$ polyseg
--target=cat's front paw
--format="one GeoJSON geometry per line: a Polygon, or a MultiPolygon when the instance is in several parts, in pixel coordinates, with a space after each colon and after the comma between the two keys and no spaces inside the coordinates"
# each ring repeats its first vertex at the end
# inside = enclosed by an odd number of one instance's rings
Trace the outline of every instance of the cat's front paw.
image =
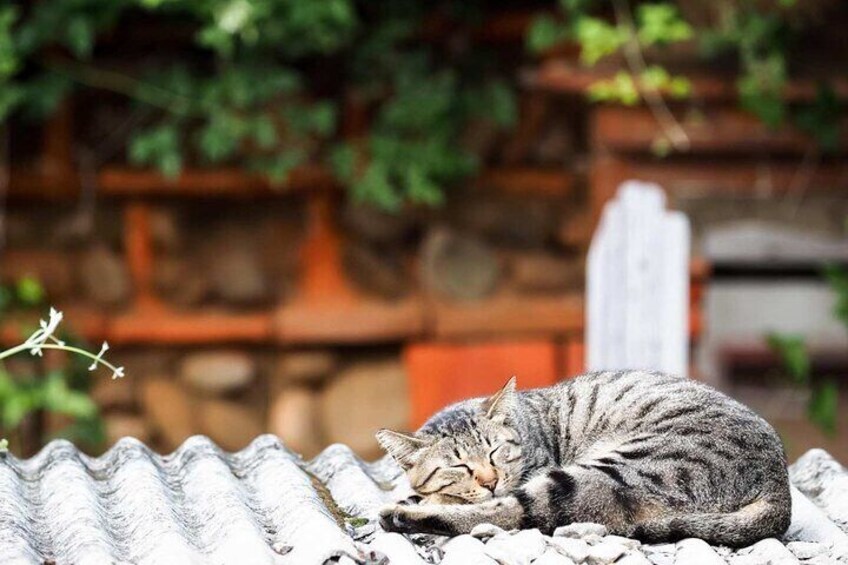
{"type": "Polygon", "coordinates": [[[395,504],[384,507],[379,511],[379,524],[386,532],[409,533],[426,533],[442,535],[453,535],[453,530],[440,514],[439,507],[431,507],[427,505],[412,506],[395,504]]]}
{"type": "Polygon", "coordinates": [[[405,510],[411,505],[402,503],[384,506],[379,512],[379,522],[382,529],[388,532],[410,533],[409,526],[410,522],[408,514],[410,514],[405,510]]]}

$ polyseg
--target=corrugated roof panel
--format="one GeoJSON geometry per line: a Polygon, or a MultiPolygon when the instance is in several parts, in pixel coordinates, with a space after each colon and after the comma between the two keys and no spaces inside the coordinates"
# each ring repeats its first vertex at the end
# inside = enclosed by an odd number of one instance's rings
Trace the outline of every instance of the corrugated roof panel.
{"type": "MultiPolygon", "coordinates": [[[[333,445],[309,463],[286,449],[275,436],[264,435],[238,454],[225,453],[206,437],[193,437],[171,455],[159,456],[134,439],[124,439],[99,458],[86,457],[67,441],[55,440],[29,461],[0,455],[0,563],[128,563],[313,564],[333,559],[341,563],[439,563],[447,539],[427,535],[405,536],[383,533],[376,524],[377,511],[383,504],[406,497],[411,491],[400,469],[387,458],[371,463],[360,461],[347,446],[333,445]]],[[[640,562],[679,563],[694,548],[705,547],[711,559],[750,563],[768,562],[768,551],[790,552],[816,562],[848,563],[848,489],[848,472],[825,452],[814,449],[793,465],[793,523],[783,545],[773,540],[738,550],[689,544],[633,545],[624,556],[640,562]]],[[[485,537],[479,542],[469,538],[450,550],[452,562],[489,562],[488,552],[520,543],[520,537],[504,532],[490,548],[485,537]]],[[[534,559],[551,561],[564,545],[543,535],[545,553],[534,559]]],[[[589,543],[621,543],[612,538],[589,543]]]]}

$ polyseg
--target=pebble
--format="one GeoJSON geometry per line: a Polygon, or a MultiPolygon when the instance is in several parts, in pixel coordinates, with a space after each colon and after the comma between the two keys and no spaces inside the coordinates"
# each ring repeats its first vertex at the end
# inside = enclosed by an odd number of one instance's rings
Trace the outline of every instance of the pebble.
{"type": "Polygon", "coordinates": [[[551,548],[548,548],[540,557],[533,561],[533,565],[574,565],[574,561],[551,548]]]}
{"type": "Polygon", "coordinates": [[[496,562],[485,553],[485,545],[477,539],[469,535],[460,535],[448,541],[442,548],[444,555],[441,561],[441,565],[494,565],[496,562]]]}
{"type": "Polygon", "coordinates": [[[591,565],[606,565],[615,561],[627,552],[627,547],[617,542],[603,542],[589,548],[587,562],[591,565]]]}
{"type": "Polygon", "coordinates": [[[616,565],[651,565],[651,562],[644,554],[637,550],[630,550],[616,562],[616,565]]]}
{"type": "Polygon", "coordinates": [[[648,559],[655,565],[675,565],[675,559],[674,554],[659,553],[649,554],[648,559]]]}
{"type": "Polygon", "coordinates": [[[641,549],[645,554],[668,554],[673,555],[676,553],[677,549],[676,545],[672,543],[666,543],[662,544],[642,545],[641,549]]]}
{"type": "Polygon", "coordinates": [[[528,564],[543,554],[546,548],[543,534],[537,529],[519,531],[516,535],[507,533],[496,535],[485,546],[485,553],[500,563],[512,565],[523,565],[528,564]]]}
{"type": "Polygon", "coordinates": [[[401,534],[395,533],[381,533],[377,534],[370,544],[370,547],[378,551],[387,557],[391,563],[403,563],[413,565],[424,565],[424,561],[419,557],[414,548],[401,534]]]}
{"type": "Polygon", "coordinates": [[[794,565],[798,563],[797,557],[778,540],[774,538],[767,538],[751,546],[740,549],[731,561],[735,565],[794,565]]]}
{"type": "Polygon", "coordinates": [[[799,559],[810,559],[827,552],[827,547],[822,544],[814,542],[796,541],[787,543],[786,547],[799,559]]]}
{"type": "Polygon", "coordinates": [[[594,535],[602,537],[607,535],[608,533],[606,526],[600,524],[590,523],[575,523],[559,527],[554,531],[554,537],[581,538],[585,538],[590,535],[594,535]]]}
{"type": "Polygon", "coordinates": [[[641,544],[641,542],[635,539],[614,535],[608,535],[603,538],[603,542],[615,542],[620,544],[624,546],[628,549],[637,549],[641,544]]]}
{"type": "Polygon", "coordinates": [[[506,533],[503,529],[493,524],[479,524],[471,530],[470,535],[475,538],[480,539],[484,539],[493,537],[499,534],[506,533]]]}
{"type": "Polygon", "coordinates": [[[724,565],[725,561],[708,543],[700,539],[694,538],[688,538],[677,543],[676,563],[684,564],[715,565],[724,565]]]}
{"type": "Polygon", "coordinates": [[[589,546],[584,540],[575,538],[555,537],[549,539],[549,544],[562,554],[576,562],[582,562],[586,560],[588,556],[589,546]]]}

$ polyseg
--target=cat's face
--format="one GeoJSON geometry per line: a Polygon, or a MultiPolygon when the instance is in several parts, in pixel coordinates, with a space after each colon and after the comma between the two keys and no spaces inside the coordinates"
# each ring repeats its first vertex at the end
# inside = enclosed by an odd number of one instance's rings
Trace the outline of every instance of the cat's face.
{"type": "Polygon", "coordinates": [[[450,413],[446,422],[452,433],[407,435],[383,429],[376,435],[381,444],[406,472],[412,488],[421,496],[432,501],[455,503],[475,503],[506,494],[518,485],[523,469],[520,438],[508,424],[507,416],[514,392],[514,381],[510,381],[498,394],[480,403],[479,408],[472,412],[464,411],[453,417],[462,418],[462,422],[450,421],[450,413]]]}

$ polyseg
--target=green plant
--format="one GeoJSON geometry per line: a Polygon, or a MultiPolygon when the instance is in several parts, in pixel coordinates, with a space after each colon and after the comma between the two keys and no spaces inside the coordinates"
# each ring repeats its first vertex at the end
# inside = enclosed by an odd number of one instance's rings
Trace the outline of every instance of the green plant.
{"type": "MultiPolygon", "coordinates": [[[[730,53],[738,60],[737,90],[740,106],[755,115],[770,127],[777,127],[784,123],[790,111],[783,94],[789,75],[788,55],[800,31],[793,10],[797,0],[779,0],[776,6],[768,2],[741,1],[716,4],[715,10],[721,15],[713,23],[697,26],[686,21],[674,1],[636,2],[633,11],[628,0],[560,0],[561,18],[546,16],[536,19],[528,32],[527,43],[531,51],[540,52],[567,39],[574,40],[581,48],[581,63],[591,67],[610,55],[622,54],[627,66],[611,79],[600,80],[589,86],[588,94],[591,100],[634,105],[644,101],[650,105],[674,148],[686,149],[686,137],[680,135],[661,97],[686,98],[692,89],[686,76],[670,74],[663,66],[646,64],[643,49],[660,49],[687,42],[695,42],[703,59],[710,59],[730,53]],[[610,7],[613,12],[612,22],[598,14],[610,7]]],[[[834,150],[838,138],[837,121],[839,106],[829,87],[823,86],[816,101],[798,109],[792,117],[799,126],[814,136],[823,150],[834,150]]]]}
{"type": "Polygon", "coordinates": [[[304,2],[275,0],[54,0],[20,8],[10,5],[0,8],[0,121],[10,115],[49,116],[63,99],[78,89],[101,89],[127,96],[146,121],[129,133],[128,159],[137,165],[152,165],[168,176],[178,175],[191,155],[204,164],[234,162],[265,174],[274,182],[283,182],[294,167],[307,163],[328,163],[357,197],[393,210],[408,201],[433,205],[442,201],[444,190],[476,169],[477,157],[460,147],[460,133],[468,120],[483,115],[502,125],[509,125],[514,114],[513,94],[492,72],[479,52],[454,52],[436,43],[421,42],[420,35],[425,16],[440,10],[457,18],[474,19],[476,4],[434,6],[421,0],[380,3],[351,0],[304,2]],[[131,70],[109,68],[97,55],[101,39],[128,19],[141,16],[177,30],[190,29],[192,34],[173,59],[154,58],[131,70]],[[338,97],[315,94],[349,82],[356,85],[374,118],[375,128],[366,138],[337,145],[338,97]]]}
{"type": "MultiPolygon", "coordinates": [[[[793,382],[801,386],[812,388],[807,410],[809,419],[826,433],[833,434],[836,430],[839,394],[838,386],[833,379],[825,379],[821,381],[812,381],[811,361],[806,341],[802,336],[776,333],[767,335],[767,344],[779,357],[785,371],[793,382]]],[[[835,266],[830,266],[825,269],[825,277],[836,294],[836,301],[833,314],[848,330],[848,270],[835,266]]]]}
{"type": "MultiPolygon", "coordinates": [[[[102,424],[95,403],[85,390],[86,372],[81,364],[72,358],[60,368],[53,368],[40,375],[13,376],[0,365],[0,438],[7,433],[14,433],[28,416],[44,411],[69,417],[72,421],[57,435],[73,438],[92,445],[100,443],[103,438],[102,424]]],[[[124,376],[124,369],[113,365],[102,357],[109,347],[104,341],[98,354],[93,354],[80,347],[68,343],[54,336],[62,319],[62,314],[51,308],[48,320],[40,322],[40,326],[23,343],[0,352],[0,361],[19,353],[28,352],[37,357],[42,357],[44,349],[65,351],[90,360],[87,370],[92,371],[102,365],[112,371],[113,379],[124,376]]],[[[35,283],[17,284],[17,294],[7,289],[4,295],[12,298],[4,305],[7,309],[12,301],[28,304],[35,283]]],[[[0,451],[8,450],[9,441],[4,436],[0,444],[0,451]]]]}

